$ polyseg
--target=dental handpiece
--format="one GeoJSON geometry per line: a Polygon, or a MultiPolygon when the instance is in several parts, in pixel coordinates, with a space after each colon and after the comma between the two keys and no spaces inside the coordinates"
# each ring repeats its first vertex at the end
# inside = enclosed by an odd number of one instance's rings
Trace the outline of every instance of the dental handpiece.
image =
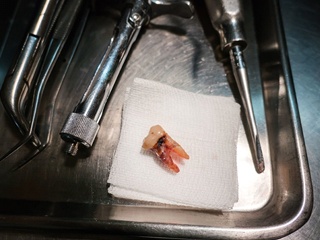
{"type": "Polygon", "coordinates": [[[221,47],[224,52],[228,52],[231,61],[233,72],[241,97],[242,103],[250,134],[249,133],[248,140],[252,149],[252,153],[255,164],[256,171],[259,173],[263,172],[265,168],[264,161],[254,114],[249,90],[247,69],[243,53],[243,50],[246,48],[247,44],[244,34],[242,8],[240,0],[206,0],[207,9],[213,26],[219,34],[221,47]]]}
{"type": "Polygon", "coordinates": [[[76,155],[79,143],[87,147],[91,147],[95,139],[99,129],[99,122],[108,98],[110,94],[127,55],[132,45],[135,41],[143,25],[148,21],[149,17],[150,6],[147,1],[141,0],[135,2],[133,6],[128,8],[122,17],[118,25],[110,45],[103,57],[97,69],[91,82],[79,103],[74,110],[68,117],[60,133],[62,139],[70,143],[66,152],[72,155],[76,155]]]}
{"type": "Polygon", "coordinates": [[[167,0],[156,1],[144,0],[134,0],[128,7],[122,16],[109,46],[102,59],[87,89],[82,98],[71,114],[68,116],[60,133],[61,138],[68,143],[66,152],[74,157],[78,151],[79,144],[88,147],[92,146],[100,128],[99,123],[101,118],[110,94],[117,80],[120,71],[134,42],[139,34],[142,27],[153,17],[165,14],[174,14],[186,18],[191,18],[193,15],[193,6],[190,1],[184,0],[177,1],[167,0]]]}

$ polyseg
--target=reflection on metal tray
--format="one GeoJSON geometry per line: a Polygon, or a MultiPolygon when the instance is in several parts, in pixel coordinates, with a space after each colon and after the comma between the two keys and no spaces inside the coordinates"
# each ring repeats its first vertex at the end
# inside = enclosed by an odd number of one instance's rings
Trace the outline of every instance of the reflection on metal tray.
{"type": "MultiPolygon", "coordinates": [[[[141,35],[133,48],[108,105],[102,120],[101,127],[94,145],[89,151],[85,149],[75,158],[66,156],[64,152],[65,145],[58,135],[67,115],[78,102],[110,41],[118,15],[99,5],[90,16],[81,42],[58,95],[54,113],[51,143],[44,151],[19,171],[11,172],[10,169],[21,159],[17,156],[0,163],[0,220],[2,226],[16,226],[30,228],[56,228],[60,230],[71,230],[105,233],[113,232],[146,236],[204,238],[274,238],[286,235],[295,230],[305,223],[311,213],[312,205],[312,188],[298,112],[281,26],[281,19],[276,0],[258,3],[246,1],[246,29],[249,46],[245,53],[249,69],[250,87],[266,165],[265,173],[256,174],[244,129],[240,132],[238,146],[239,201],[231,211],[210,211],[198,209],[172,207],[134,201],[115,199],[108,195],[106,185],[113,154],[119,137],[121,120],[121,112],[126,87],[130,85],[134,77],[138,77],[160,81],[185,90],[210,95],[232,96],[239,99],[229,65],[220,55],[216,45],[216,36],[210,26],[201,1],[197,3],[197,16],[190,20],[181,19],[173,16],[162,16],[154,19],[141,35]]],[[[2,141],[0,155],[4,154],[19,138],[1,105],[0,109],[2,141]]]]}

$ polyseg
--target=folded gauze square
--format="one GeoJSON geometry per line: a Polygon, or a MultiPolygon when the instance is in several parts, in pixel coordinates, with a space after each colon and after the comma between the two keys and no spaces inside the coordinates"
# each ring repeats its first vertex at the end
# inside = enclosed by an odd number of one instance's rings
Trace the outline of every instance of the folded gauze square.
{"type": "Polygon", "coordinates": [[[119,141],[112,164],[108,182],[110,186],[107,191],[115,197],[201,208],[212,209],[231,209],[238,198],[238,187],[236,157],[236,149],[240,116],[240,107],[232,98],[202,95],[185,91],[163,84],[152,81],[140,79],[135,79],[132,86],[128,91],[123,111],[121,132],[119,141]],[[142,149],[143,140],[148,135],[150,127],[160,124],[166,132],[191,156],[188,160],[181,160],[177,164],[180,169],[179,173],[172,173],[159,164],[160,160],[156,158],[149,152],[142,149]]]}

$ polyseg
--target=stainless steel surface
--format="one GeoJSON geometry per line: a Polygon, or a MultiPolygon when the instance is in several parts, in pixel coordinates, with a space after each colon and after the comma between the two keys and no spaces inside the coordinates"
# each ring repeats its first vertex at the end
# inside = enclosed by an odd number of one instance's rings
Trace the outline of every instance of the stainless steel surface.
{"type": "Polygon", "coordinates": [[[240,0],[206,0],[206,3],[211,21],[214,27],[220,35],[220,45],[223,51],[229,53],[234,76],[241,98],[242,107],[248,128],[248,136],[250,148],[251,148],[256,170],[259,174],[265,170],[263,155],[262,151],[254,113],[252,107],[250,91],[246,64],[243,52],[247,45],[247,42],[244,35],[242,5],[240,0]]]}
{"type": "Polygon", "coordinates": [[[309,0],[284,0],[279,2],[282,10],[283,20],[288,48],[288,55],[290,60],[300,114],[309,162],[313,185],[314,197],[314,204],[312,213],[308,222],[300,229],[283,239],[309,239],[314,240],[320,238],[320,230],[319,226],[320,222],[320,153],[320,103],[320,89],[319,76],[320,72],[319,68],[320,60],[320,14],[320,2],[309,0]]]}
{"type": "MultiPolygon", "coordinates": [[[[234,210],[224,212],[172,207],[114,199],[107,195],[106,181],[119,134],[121,119],[121,109],[124,98],[125,87],[129,86],[135,76],[164,82],[183,89],[204,94],[232,96],[239,100],[239,95],[234,87],[235,83],[229,65],[217,61],[218,54],[214,55],[216,37],[208,27],[204,27],[207,38],[197,16],[192,21],[165,16],[153,20],[150,26],[141,36],[120,76],[121,80],[112,96],[102,122],[104,131],[100,131],[93,150],[83,153],[74,159],[64,156],[61,141],[58,136],[59,128],[54,128],[51,143],[43,154],[34,159],[27,167],[15,172],[7,172],[16,163],[15,159],[1,163],[0,202],[1,222],[3,227],[8,227],[4,236],[10,239],[13,229],[22,226],[30,230],[38,231],[38,234],[29,234],[29,237],[42,239],[59,236],[58,231],[65,237],[86,238],[105,238],[107,233],[121,233],[145,236],[203,238],[252,238],[257,239],[283,236],[298,228],[307,220],[312,202],[312,195],[306,157],[302,140],[292,86],[287,66],[283,66],[286,60],[278,38],[272,20],[278,19],[271,1],[263,1],[267,5],[255,6],[255,11],[260,8],[259,16],[268,23],[264,29],[265,36],[256,41],[251,23],[252,17],[249,11],[245,16],[248,21],[245,27],[249,44],[246,52],[249,70],[251,92],[253,96],[253,107],[257,115],[257,124],[260,134],[262,147],[265,153],[266,169],[261,175],[254,171],[249,147],[243,129],[239,137],[238,150],[240,201],[234,210]],[[53,229],[51,235],[45,230],[48,226],[53,229]],[[259,65],[258,48],[261,63],[259,65]],[[265,113],[263,109],[263,100],[265,104],[265,113]]],[[[53,122],[54,126],[62,126],[63,120],[76,102],[89,76],[93,74],[101,56],[110,39],[115,22],[111,15],[103,14],[104,7],[99,9],[103,12],[92,14],[75,58],[67,74],[67,79],[58,96],[53,122]]],[[[2,131],[5,140],[0,150],[4,152],[9,144],[9,140],[18,137],[10,131],[2,131]]],[[[314,225],[313,235],[298,231],[289,236],[317,236],[316,225],[318,221],[315,216],[312,221],[314,225]]],[[[1,108],[0,115],[3,122],[2,129],[11,129],[12,125],[1,108]]],[[[203,5],[199,6],[198,11],[201,21],[205,17],[203,13],[203,5]]],[[[316,168],[312,172],[318,174],[316,168]]]]}

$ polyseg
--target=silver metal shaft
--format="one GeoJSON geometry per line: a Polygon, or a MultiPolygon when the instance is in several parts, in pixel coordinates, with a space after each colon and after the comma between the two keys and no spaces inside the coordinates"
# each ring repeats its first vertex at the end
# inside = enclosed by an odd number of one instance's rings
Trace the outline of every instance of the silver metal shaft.
{"type": "Polygon", "coordinates": [[[264,165],[264,161],[259,137],[255,119],[252,106],[248,82],[248,76],[245,62],[244,58],[243,53],[240,46],[234,46],[230,51],[230,57],[232,65],[233,71],[241,97],[242,103],[250,133],[249,139],[249,143],[251,143],[253,151],[253,157],[256,162],[255,166],[258,173],[263,172],[265,167],[264,165]]]}
{"type": "Polygon", "coordinates": [[[259,174],[265,170],[263,155],[261,147],[255,119],[251,101],[250,92],[248,82],[248,76],[243,51],[246,48],[247,44],[244,33],[242,9],[240,0],[206,0],[208,11],[213,27],[216,29],[220,36],[220,44],[223,51],[229,54],[233,70],[233,74],[237,84],[240,95],[241,95],[242,105],[245,115],[249,131],[248,141],[251,148],[256,170],[259,174]]]}

